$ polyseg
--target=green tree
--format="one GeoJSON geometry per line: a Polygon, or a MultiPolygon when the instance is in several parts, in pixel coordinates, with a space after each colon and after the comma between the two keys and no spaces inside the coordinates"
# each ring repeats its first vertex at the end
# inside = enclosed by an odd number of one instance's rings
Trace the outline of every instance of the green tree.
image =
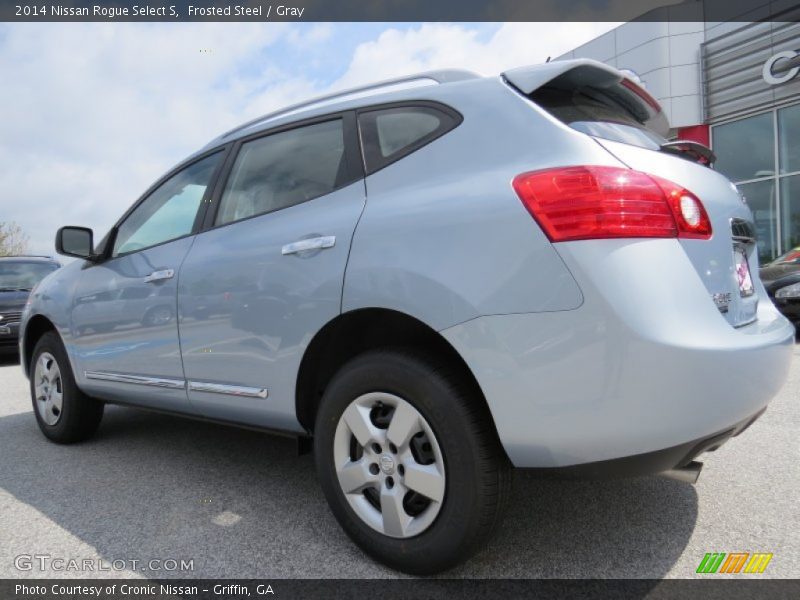
{"type": "Polygon", "coordinates": [[[0,222],[0,256],[6,256],[21,255],[27,252],[29,238],[18,224],[11,222],[0,222]]]}

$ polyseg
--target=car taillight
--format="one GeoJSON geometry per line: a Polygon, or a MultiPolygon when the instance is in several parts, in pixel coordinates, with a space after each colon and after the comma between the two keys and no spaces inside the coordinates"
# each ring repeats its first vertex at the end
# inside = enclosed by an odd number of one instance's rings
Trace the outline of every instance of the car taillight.
{"type": "Polygon", "coordinates": [[[701,201],[694,194],[682,187],[667,180],[630,169],[604,166],[575,166],[524,173],[513,179],[513,186],[526,208],[552,242],[606,238],[665,238],[674,237],[708,239],[712,233],[711,223],[701,201]]]}

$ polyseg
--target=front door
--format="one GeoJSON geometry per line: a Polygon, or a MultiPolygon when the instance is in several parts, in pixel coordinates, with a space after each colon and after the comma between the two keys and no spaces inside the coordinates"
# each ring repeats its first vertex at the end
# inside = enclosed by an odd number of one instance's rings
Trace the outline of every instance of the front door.
{"type": "Polygon", "coordinates": [[[194,240],[193,234],[199,211],[221,157],[218,153],[194,163],[170,177],[143,200],[121,221],[108,259],[98,264],[87,264],[77,284],[71,311],[72,340],[78,365],[78,382],[86,392],[97,397],[186,412],[190,411],[178,342],[177,317],[178,271],[194,240]]]}
{"type": "Polygon", "coordinates": [[[220,198],[211,229],[198,235],[182,268],[179,296],[181,345],[190,401],[200,412],[209,417],[267,427],[300,430],[294,407],[296,376],[303,353],[315,333],[340,312],[343,280],[352,235],[366,200],[352,118],[346,116],[270,134],[242,143],[220,198]]]}

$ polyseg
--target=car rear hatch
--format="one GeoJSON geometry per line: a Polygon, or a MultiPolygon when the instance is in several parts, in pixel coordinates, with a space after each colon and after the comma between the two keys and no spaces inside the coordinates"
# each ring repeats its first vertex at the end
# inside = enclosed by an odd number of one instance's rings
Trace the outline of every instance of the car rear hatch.
{"type": "MultiPolygon", "coordinates": [[[[661,107],[639,84],[622,72],[598,62],[585,59],[574,61],[561,61],[506,71],[502,76],[508,84],[562,123],[592,138],[628,168],[645,174],[655,181],[673,185],[678,194],[688,191],[704,208],[711,225],[711,234],[704,236],[674,234],[709,292],[709,297],[732,326],[743,326],[755,320],[758,300],[756,240],[752,214],[733,184],[710,167],[714,154],[697,143],[684,144],[668,143],[669,126],[661,107]]],[[[627,237],[618,231],[615,235],[599,237],[627,237]]],[[[625,205],[625,199],[615,198],[619,205],[625,205]]],[[[645,232],[630,237],[649,237],[645,232]]]]}

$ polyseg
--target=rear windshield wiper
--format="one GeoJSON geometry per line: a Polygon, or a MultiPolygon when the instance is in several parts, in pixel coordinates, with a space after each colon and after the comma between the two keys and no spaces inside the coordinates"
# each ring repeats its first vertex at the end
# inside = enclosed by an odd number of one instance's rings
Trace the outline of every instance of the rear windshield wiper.
{"type": "Polygon", "coordinates": [[[13,291],[24,292],[30,292],[32,288],[18,287],[0,287],[0,292],[9,292],[13,291]]]}
{"type": "Polygon", "coordinates": [[[716,156],[712,150],[706,146],[698,142],[689,140],[677,140],[664,143],[660,145],[660,150],[666,152],[678,155],[698,163],[708,166],[712,165],[716,160],[716,156]]]}

